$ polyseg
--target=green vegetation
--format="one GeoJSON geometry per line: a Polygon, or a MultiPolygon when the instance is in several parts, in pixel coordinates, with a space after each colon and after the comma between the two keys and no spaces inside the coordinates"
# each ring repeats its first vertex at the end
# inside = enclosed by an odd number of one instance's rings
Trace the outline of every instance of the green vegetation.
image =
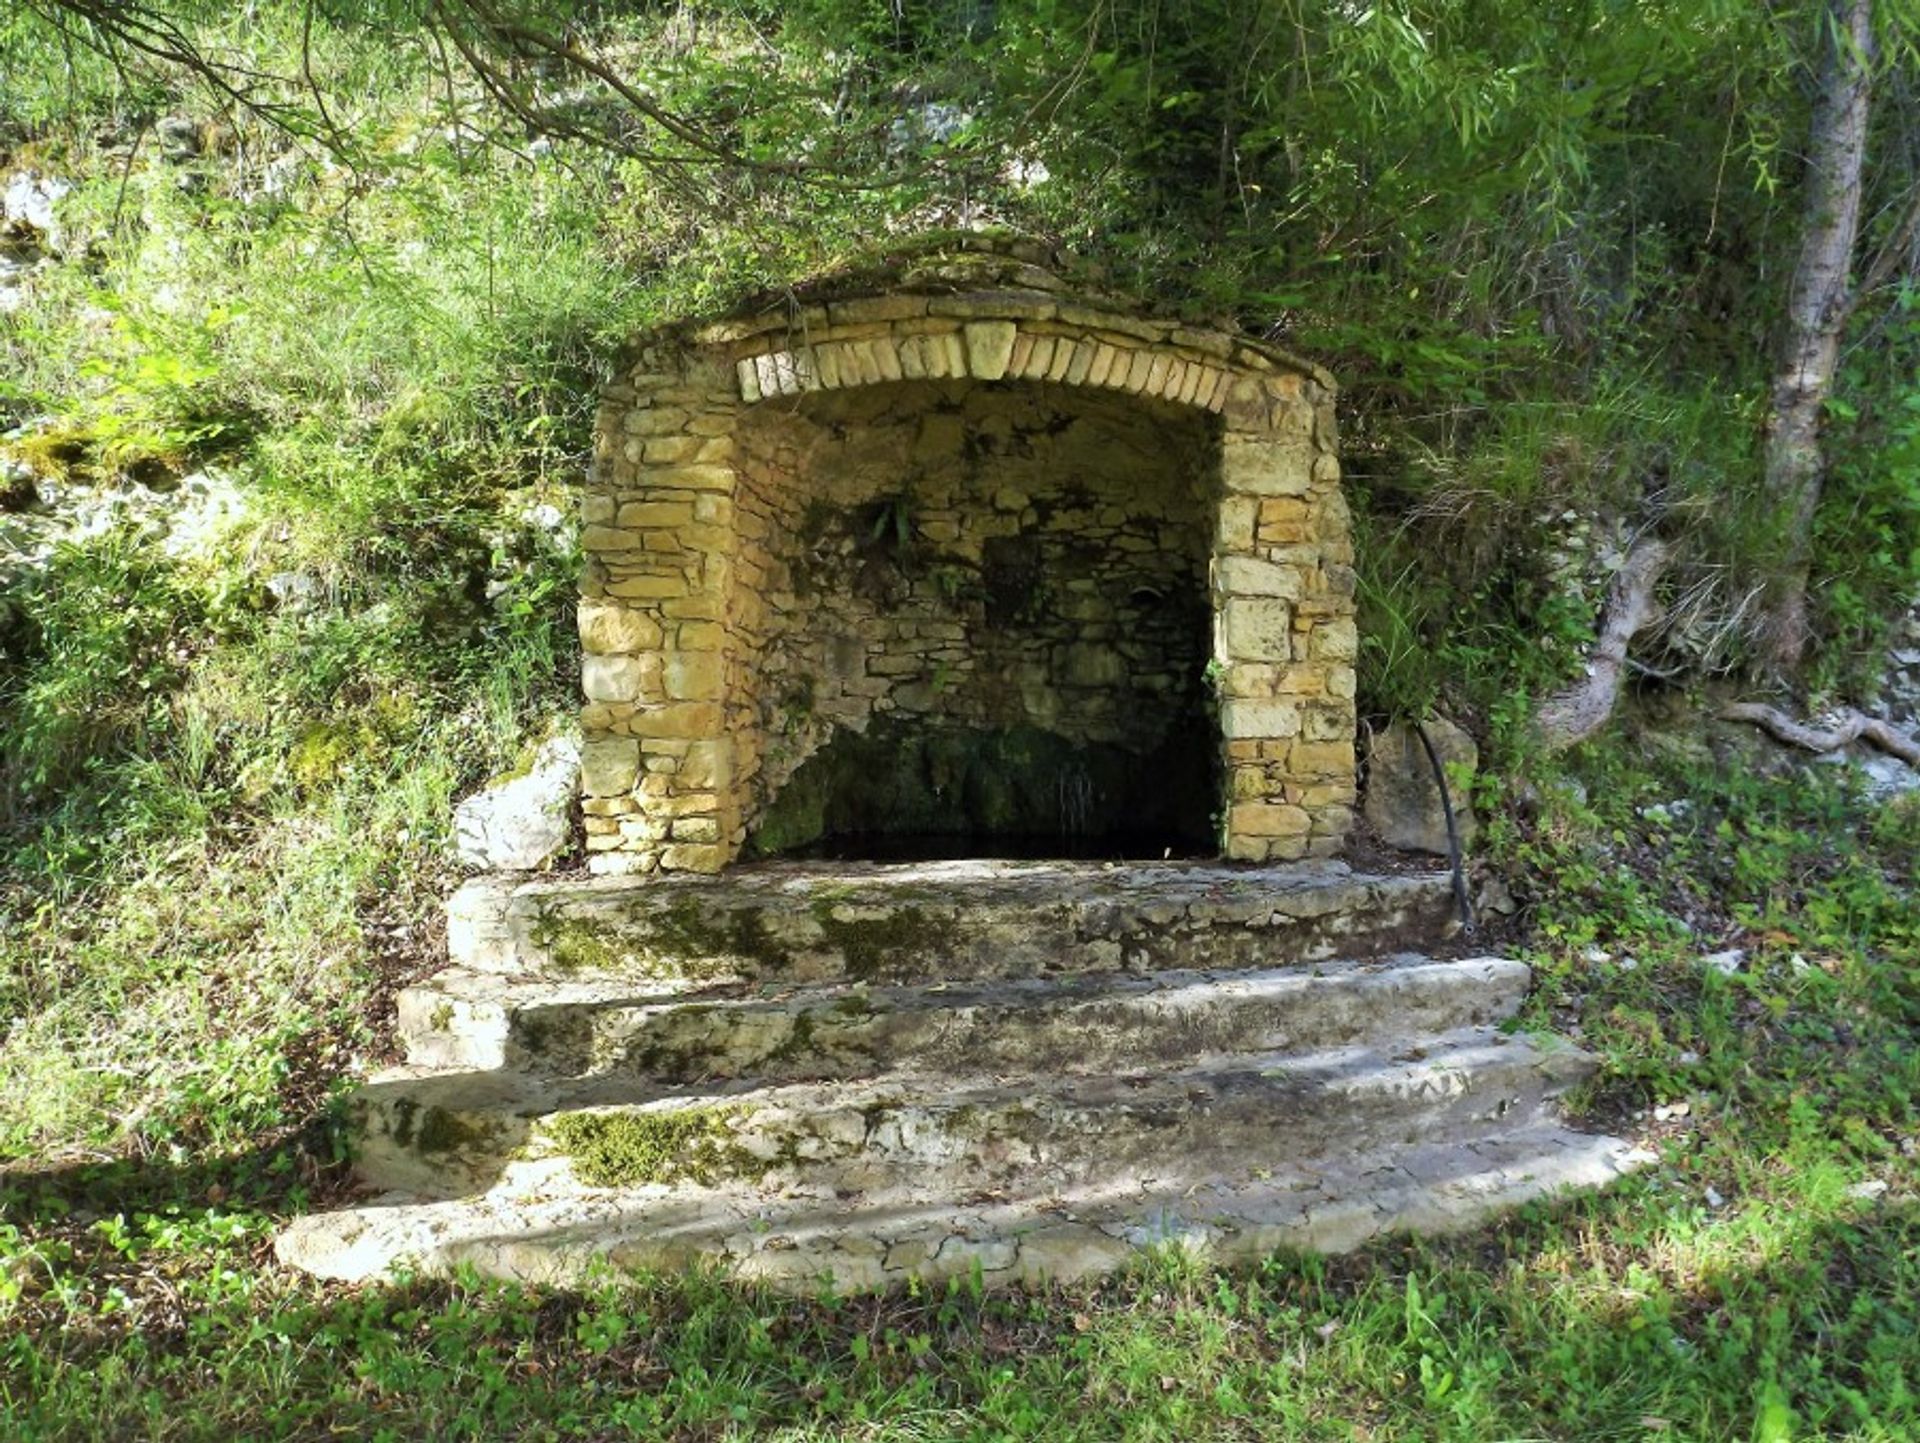
{"type": "Polygon", "coordinates": [[[697,1107],[650,1113],[618,1112],[568,1114],[555,1121],[551,1131],[561,1150],[570,1157],[580,1178],[591,1186],[618,1187],[689,1179],[709,1186],[730,1178],[756,1175],[766,1167],[734,1141],[735,1126],[745,1115],[745,1109],[726,1107],[697,1107]]]}
{"type": "MultiPolygon", "coordinates": [[[[125,52],[116,67],[49,28],[37,0],[0,15],[0,171],[66,178],[50,263],[1,281],[0,459],[89,516],[37,559],[14,470],[0,470],[0,1338],[0,1436],[11,1438],[1087,1438],[1905,1440],[1920,1434],[1920,1072],[1920,815],[1673,741],[1756,655],[1756,620],[1794,542],[1758,484],[1770,354],[1800,218],[1815,8],[1737,4],[1313,6],[1270,0],[889,5],[850,0],[569,9],[577,30],[693,129],[685,150],[590,86],[520,57],[498,80],[573,126],[513,124],[404,8],[174,5],[186,34],[248,72],[249,109],[178,66],[125,52]],[[575,704],[569,488],[587,456],[594,391],[633,332],[853,258],[856,237],[920,233],[964,215],[1059,240],[1123,286],[1272,335],[1339,373],[1363,612],[1362,709],[1377,716],[1442,706],[1488,742],[1485,792],[1486,850],[1514,878],[1542,982],[1528,1020],[1578,1032],[1607,1062],[1587,1105],[1656,1137],[1661,1163],[1619,1191],[1464,1238],[1222,1274],[1166,1257],[1097,1288],[791,1302],[693,1277],[559,1293],[461,1282],[339,1289],[280,1271],[267,1243],[285,1217],[343,1196],[335,1111],[345,1084],[387,1054],[391,990],[436,964],[451,804],[575,704]],[[1649,527],[1677,549],[1663,626],[1638,644],[1664,728],[1577,750],[1563,775],[1525,754],[1532,705],[1577,671],[1618,550],[1649,527]],[[165,141],[166,115],[190,120],[194,149],[165,141]]],[[[1904,262],[1865,299],[1842,352],[1812,554],[1819,645],[1802,682],[1808,702],[1869,696],[1891,626],[1920,579],[1920,297],[1904,262]]],[[[1914,175],[1915,89],[1896,75],[1876,104],[1866,250],[1895,242],[1914,175]]],[[[602,1129],[569,1145],[614,1178],[713,1141],[602,1129]]],[[[850,925],[842,942],[861,969],[904,941],[850,925]]],[[[1908,6],[1880,5],[1890,55],[1913,30],[1908,6]]],[[[726,947],[765,951],[745,916],[726,947]]],[[[599,964],[561,934],[555,960],[599,964]]]]}

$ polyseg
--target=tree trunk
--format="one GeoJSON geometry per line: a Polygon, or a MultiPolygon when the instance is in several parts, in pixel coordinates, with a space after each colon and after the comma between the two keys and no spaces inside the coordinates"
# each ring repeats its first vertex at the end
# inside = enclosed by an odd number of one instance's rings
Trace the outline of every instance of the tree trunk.
{"type": "Polygon", "coordinates": [[[1834,376],[1842,336],[1855,302],[1849,275],[1859,228],[1864,160],[1868,136],[1870,74],[1873,57],[1872,0],[1828,0],[1824,21],[1826,38],[1809,144],[1805,221],[1771,398],[1764,462],[1764,484],[1778,521],[1788,528],[1785,567],[1768,612],[1763,642],[1766,661],[1780,674],[1799,669],[1809,637],[1807,598],[1813,518],[1819,502],[1825,467],[1820,435],[1822,414],[1834,376]]]}

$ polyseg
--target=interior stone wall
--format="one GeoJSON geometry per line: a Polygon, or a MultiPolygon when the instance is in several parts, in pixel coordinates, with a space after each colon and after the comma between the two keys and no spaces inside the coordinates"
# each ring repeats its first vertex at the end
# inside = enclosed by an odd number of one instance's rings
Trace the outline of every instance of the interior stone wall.
{"type": "MultiPolygon", "coordinates": [[[[1015,639],[1009,666],[1032,685],[997,691],[985,684],[984,632],[944,603],[966,594],[976,541],[983,577],[991,550],[1033,530],[1074,596],[1070,527],[1051,533],[1042,516],[1084,515],[1095,568],[1154,545],[1142,591],[1178,574],[1199,585],[1190,536],[1204,535],[1212,652],[1206,671],[1219,728],[1221,854],[1239,860],[1282,860],[1337,852],[1351,823],[1354,789],[1354,584],[1348,510],[1340,493],[1331,378],[1267,346],[1073,296],[1049,272],[1017,256],[938,257],[888,277],[882,290],[662,332],[635,350],[629,371],[607,390],[583,510],[583,812],[595,870],[718,870],[739,853],[758,810],[824,727],[935,698],[978,715],[1042,712],[1045,697],[1114,672],[1093,636],[1077,651],[1064,630],[1015,639]],[[1140,510],[1079,504],[1064,481],[1038,505],[1039,467],[1008,451],[1014,482],[990,486],[999,438],[1041,451],[1071,476],[1073,427],[1108,463],[1142,427],[1173,462],[1133,481],[1161,498],[1140,510]],[[835,505],[887,536],[904,520],[912,545],[953,559],[919,578],[868,575],[856,524],[834,526],[835,505]],[[860,586],[901,590],[899,620],[880,626],[860,586]],[[821,598],[802,603],[801,584],[820,544],[847,546],[814,578],[821,598]],[[805,708],[762,684],[804,677],[814,682],[805,708]],[[814,720],[784,723],[781,708],[814,720]]],[[[1083,727],[1122,726],[1129,683],[1101,680],[1083,727]]],[[[1119,633],[1132,616],[1087,619],[1119,633]]],[[[1141,677],[1158,675],[1155,657],[1141,655],[1141,677]]]]}
{"type": "Polygon", "coordinates": [[[796,769],[842,728],[864,730],[873,718],[915,719],[987,731],[1027,726],[1148,757],[1180,726],[1195,747],[1213,746],[1203,692],[1208,643],[1207,570],[1218,476],[1217,428],[1208,413],[1043,385],[944,380],[812,394],[802,405],[757,407],[735,433],[735,504],[742,540],[736,564],[758,595],[727,705],[747,830],[796,769]]]}

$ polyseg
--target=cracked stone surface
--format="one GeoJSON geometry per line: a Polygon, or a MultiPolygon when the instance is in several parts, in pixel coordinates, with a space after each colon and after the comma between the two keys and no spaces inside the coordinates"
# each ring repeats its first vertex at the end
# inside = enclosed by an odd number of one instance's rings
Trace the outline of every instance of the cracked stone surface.
{"type": "Polygon", "coordinates": [[[1457,1229],[1532,1197],[1604,1183],[1643,1160],[1619,1140],[1573,1132],[1557,1121],[1555,1099],[1595,1064],[1562,1040],[1505,1032],[1531,981],[1525,964],[1495,957],[1442,960],[1397,948],[1445,934],[1445,877],[1359,877],[1335,863],[1296,869],[1027,863],[945,863],[906,867],[764,866],[717,878],[483,883],[455,897],[454,966],[400,998],[407,1065],[372,1078],[355,1101],[359,1177],[381,1195],[362,1207],[298,1220],[278,1242],[284,1260],[331,1278],[461,1266],[526,1280],[579,1280],[596,1270],[707,1267],[797,1290],[873,1287],[980,1271],[990,1282],[1079,1277],[1116,1267],[1141,1247],[1176,1246],[1225,1261],[1282,1247],[1345,1250],[1385,1231],[1457,1229]],[[580,1138],[627,1139],[624,1173],[580,1138]]]}

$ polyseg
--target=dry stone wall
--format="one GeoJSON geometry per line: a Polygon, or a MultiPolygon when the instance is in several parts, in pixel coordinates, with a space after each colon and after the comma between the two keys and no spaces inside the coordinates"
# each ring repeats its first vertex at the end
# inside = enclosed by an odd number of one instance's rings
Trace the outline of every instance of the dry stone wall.
{"type": "Polygon", "coordinates": [[[1062,695],[1106,699],[1075,711],[1085,735],[1129,725],[1131,689],[1177,675],[1179,660],[1144,624],[1155,592],[1204,583],[1223,786],[1221,854],[1237,860],[1286,860],[1338,851],[1354,805],[1354,582],[1348,512],[1340,493],[1331,378],[1268,347],[1078,299],[1027,259],[977,255],[928,261],[885,291],[655,335],[606,397],[583,515],[583,810],[596,871],[718,870],[735,857],[784,777],[832,729],[889,709],[948,709],[960,721],[1065,714],[1062,695]],[[1074,640],[1070,615],[986,625],[989,562],[1069,599],[1084,582],[1086,635],[1074,640]]]}

